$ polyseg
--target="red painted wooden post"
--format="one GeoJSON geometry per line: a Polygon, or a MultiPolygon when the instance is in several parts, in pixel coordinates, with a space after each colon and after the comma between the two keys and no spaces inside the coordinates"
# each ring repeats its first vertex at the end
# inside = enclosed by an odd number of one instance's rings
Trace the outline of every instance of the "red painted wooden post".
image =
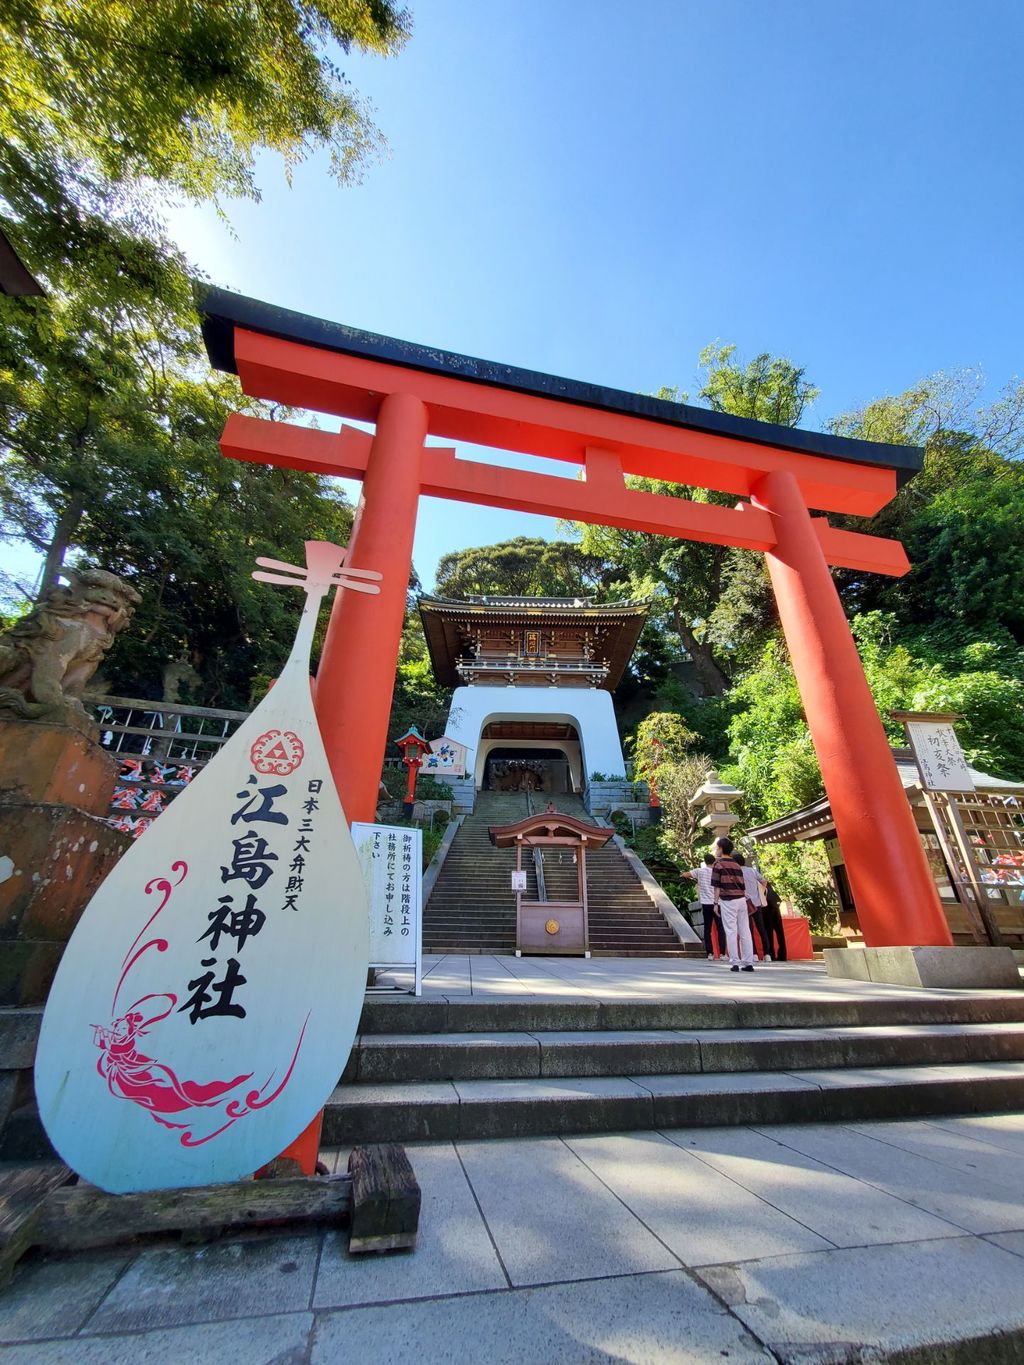
{"type": "Polygon", "coordinates": [[[756,503],[774,515],[776,544],[765,554],[781,620],[843,853],[866,945],[951,945],[951,936],[903,786],[819,540],[794,474],[778,469],[764,475],[753,489],[756,503]]]}
{"type": "Polygon", "coordinates": [[[341,594],[335,602],[317,674],[315,704],[327,755],[349,822],[374,820],[387,737],[387,730],[411,570],[412,548],[420,487],[421,454],[429,420],[426,406],[417,399],[398,392],[382,399],[346,566],[381,571],[381,594],[374,599],[374,610],[369,613],[346,599],[357,594],[341,594]]]}

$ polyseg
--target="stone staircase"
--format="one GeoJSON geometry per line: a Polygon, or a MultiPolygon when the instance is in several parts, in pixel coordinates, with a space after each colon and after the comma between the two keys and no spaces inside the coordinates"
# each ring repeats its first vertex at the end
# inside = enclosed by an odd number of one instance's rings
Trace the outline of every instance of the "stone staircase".
{"type": "MultiPolygon", "coordinates": [[[[473,815],[466,817],[455,837],[423,915],[423,952],[428,953],[512,953],[515,948],[515,896],[511,889],[511,874],[515,866],[515,850],[493,848],[487,831],[491,826],[516,822],[531,812],[530,802],[524,793],[480,792],[473,815]]],[[[611,844],[587,853],[590,942],[593,956],[681,957],[686,952],[615,845],[611,844]]],[[[547,899],[576,898],[576,868],[568,854],[549,849],[543,861],[547,899]]],[[[532,809],[544,809],[549,799],[561,813],[591,820],[578,796],[562,795],[553,797],[534,796],[532,809]]],[[[538,897],[532,858],[524,858],[528,900],[538,897]]]]}
{"type": "MultiPolygon", "coordinates": [[[[510,881],[516,858],[514,849],[497,849],[489,842],[489,826],[512,823],[525,817],[529,812],[525,793],[479,792],[474,813],[465,817],[454,839],[423,914],[423,953],[514,953],[516,929],[516,904],[510,881]]],[[[537,888],[531,861],[527,860],[527,895],[536,898],[537,888]]]]}
{"type": "MultiPolygon", "coordinates": [[[[537,997],[368,998],[346,1072],[324,1109],[324,1145],[572,1134],[737,1124],[814,1123],[1024,1110],[1024,992],[939,995],[907,992],[887,997],[765,995],[686,1002],[653,999],[549,1000],[537,997]]],[[[0,1010],[0,1056],[9,1068],[8,1084],[21,1072],[27,1082],[42,1010],[0,1010]]],[[[21,1161],[54,1158],[30,1099],[12,1112],[0,1138],[0,1160],[21,1161]]]]}
{"type": "Polygon", "coordinates": [[[345,1077],[325,1109],[325,1144],[460,1138],[491,1138],[715,1125],[850,1121],[935,1114],[1006,1111],[1024,1108],[1024,992],[955,997],[724,1000],[700,1003],[633,1000],[599,1002],[477,999],[368,1001],[345,1077]]]}

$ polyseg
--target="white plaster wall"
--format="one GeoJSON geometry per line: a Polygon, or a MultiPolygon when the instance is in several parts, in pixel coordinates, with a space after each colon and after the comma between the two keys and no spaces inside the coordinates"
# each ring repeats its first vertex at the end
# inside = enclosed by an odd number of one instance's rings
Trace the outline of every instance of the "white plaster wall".
{"type": "MultiPolygon", "coordinates": [[[[625,766],[610,694],[604,689],[472,686],[458,688],[453,696],[445,734],[467,745],[467,773],[475,773],[477,786],[481,784],[486,747],[495,747],[489,740],[482,743],[480,737],[485,724],[502,720],[565,723],[573,725],[580,737],[582,751],[576,767],[569,746],[565,747],[578,786],[580,772],[584,778],[592,771],[622,775],[625,766]]],[[[562,747],[553,742],[537,742],[537,748],[562,747]]],[[[508,746],[516,741],[500,741],[499,746],[508,746]]]]}

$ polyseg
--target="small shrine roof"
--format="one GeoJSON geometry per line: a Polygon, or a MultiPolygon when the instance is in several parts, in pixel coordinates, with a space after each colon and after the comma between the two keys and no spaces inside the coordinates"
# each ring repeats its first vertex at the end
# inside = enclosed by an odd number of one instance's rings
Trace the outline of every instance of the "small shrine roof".
{"type": "Polygon", "coordinates": [[[536,812],[518,821],[506,825],[489,827],[488,831],[491,843],[498,847],[514,846],[520,838],[525,842],[538,838],[554,838],[584,841],[594,846],[603,846],[616,832],[608,826],[598,826],[555,810],[550,803],[548,809],[542,812],[536,812]]]}
{"type": "Polygon", "coordinates": [[[558,598],[534,596],[469,596],[457,599],[424,595],[419,598],[420,609],[466,611],[484,609],[491,613],[498,611],[520,611],[532,613],[549,610],[564,615],[577,613],[603,615],[647,614],[650,607],[650,599],[626,599],[609,603],[600,603],[591,597],[558,598]]]}
{"type": "Polygon", "coordinates": [[[461,599],[421,596],[418,604],[434,675],[443,686],[459,686],[461,679],[456,665],[466,657],[472,629],[486,623],[526,629],[577,626],[593,629],[601,644],[595,643],[595,657],[607,662],[607,672],[601,687],[614,691],[631,657],[651,606],[649,599],[599,603],[590,598],[563,598],[483,596],[461,599]]]}

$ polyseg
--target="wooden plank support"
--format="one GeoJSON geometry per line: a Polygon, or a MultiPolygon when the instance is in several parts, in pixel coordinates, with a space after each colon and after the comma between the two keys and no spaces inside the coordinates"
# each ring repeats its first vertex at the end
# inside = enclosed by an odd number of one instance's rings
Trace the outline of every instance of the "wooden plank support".
{"type": "Polygon", "coordinates": [[[259,1227],[337,1225],[350,1222],[350,1251],[356,1253],[414,1249],[422,1195],[403,1146],[391,1144],[355,1148],[349,1159],[349,1173],[331,1176],[272,1178],[200,1187],[114,1195],[87,1184],[68,1184],[73,1175],[67,1166],[55,1163],[22,1167],[0,1176],[0,1289],[9,1282],[19,1259],[32,1247],[71,1253],[125,1243],[142,1236],[180,1234],[185,1241],[209,1241],[221,1235],[259,1227]]]}
{"type": "Polygon", "coordinates": [[[0,1288],[8,1284],[18,1261],[31,1247],[41,1243],[40,1228],[44,1221],[44,1211],[48,1197],[71,1178],[69,1167],[50,1162],[45,1165],[33,1165],[6,1172],[0,1178],[0,1288]]]}
{"type": "Polygon", "coordinates": [[[187,1237],[213,1238],[220,1234],[273,1224],[310,1225],[338,1223],[349,1212],[351,1184],[348,1175],[246,1181],[201,1187],[114,1195],[84,1184],[54,1190],[48,1197],[37,1230],[36,1245],[60,1251],[77,1251],[125,1242],[139,1236],[180,1233],[187,1237]]]}
{"type": "Polygon", "coordinates": [[[397,1144],[379,1144],[355,1148],[350,1155],[348,1170],[352,1183],[351,1224],[349,1249],[351,1253],[411,1250],[415,1247],[421,1202],[421,1192],[403,1147],[397,1144]]]}

